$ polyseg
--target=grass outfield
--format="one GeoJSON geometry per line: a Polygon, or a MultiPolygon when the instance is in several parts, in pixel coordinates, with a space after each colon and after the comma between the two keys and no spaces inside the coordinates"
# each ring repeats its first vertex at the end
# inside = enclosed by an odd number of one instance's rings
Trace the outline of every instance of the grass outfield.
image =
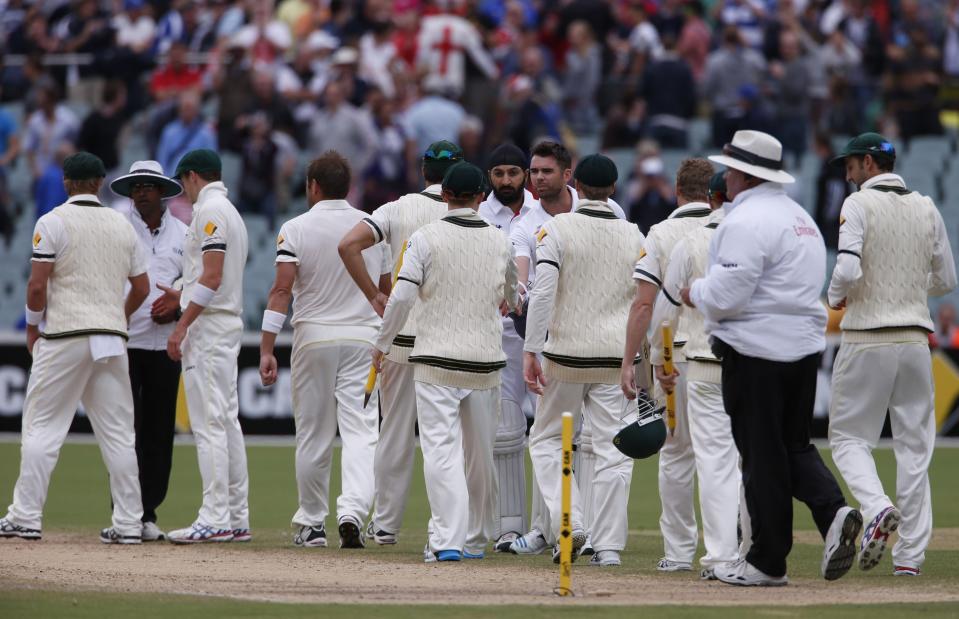
{"type": "MultiPolygon", "coordinates": [[[[0,586],[0,617],[78,616],[125,617],[130,615],[168,617],[202,613],[208,617],[275,617],[315,616],[319,611],[330,617],[345,616],[350,607],[333,605],[273,604],[188,596],[105,594],[62,592],[3,591],[0,586]]],[[[109,524],[109,498],[107,476],[96,445],[70,443],[64,447],[53,477],[45,510],[44,531],[75,531],[95,537],[98,529],[109,524]]],[[[251,517],[255,538],[248,551],[289,546],[292,532],[289,521],[297,506],[292,447],[250,446],[249,453],[251,517]]],[[[655,563],[663,551],[658,529],[659,507],[656,460],[638,461],[634,471],[630,504],[630,539],[623,566],[617,573],[655,575],[655,563]]],[[[170,493],[159,511],[159,524],[166,529],[188,525],[194,518],[201,493],[195,451],[193,446],[176,446],[170,493]]],[[[959,449],[941,448],[936,452],[931,473],[936,529],[959,529],[959,487],[953,478],[959,467],[959,449]]],[[[422,475],[416,474],[399,545],[372,549],[378,558],[403,562],[419,561],[424,541],[428,509],[422,475]]],[[[648,607],[663,616],[729,615],[852,616],[862,614],[862,607],[844,606],[764,609],[736,607],[731,609],[686,607],[648,607]]],[[[795,525],[798,540],[790,557],[790,577],[818,577],[821,545],[806,507],[797,504],[795,525]]],[[[959,583],[959,548],[954,531],[944,546],[940,535],[934,536],[933,549],[928,552],[923,583],[959,583]]],[[[19,445],[2,442],[0,446],[0,504],[8,505],[19,466],[19,445]]],[[[447,607],[363,606],[364,615],[401,617],[451,613],[447,607]]],[[[879,583],[890,587],[911,586],[903,579],[892,579],[888,559],[872,574],[854,570],[845,578],[867,586],[879,583]]],[[[587,614],[584,607],[566,609],[520,606],[503,608],[505,615],[536,617],[546,613],[573,617],[587,614]]],[[[890,491],[894,486],[895,466],[891,449],[876,450],[879,472],[890,491]]],[[[956,605],[925,604],[908,606],[928,616],[959,616],[956,605]]],[[[490,556],[488,562],[541,564],[544,557],[490,556]]],[[[903,608],[885,605],[868,609],[871,616],[901,615],[903,608]]],[[[488,613],[489,609],[465,606],[454,611],[457,616],[470,617],[488,613]]],[[[590,618],[624,612],[622,608],[589,609],[590,618]]],[[[338,461],[333,469],[332,492],[334,498],[339,490],[338,461]]],[[[327,522],[333,547],[336,543],[335,523],[331,517],[327,522]]],[[[0,542],[0,574],[4,550],[0,542]]]]}

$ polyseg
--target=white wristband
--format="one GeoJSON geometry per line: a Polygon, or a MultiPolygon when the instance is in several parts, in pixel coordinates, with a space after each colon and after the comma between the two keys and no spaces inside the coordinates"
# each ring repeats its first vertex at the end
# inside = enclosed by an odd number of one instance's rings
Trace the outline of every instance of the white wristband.
{"type": "Polygon", "coordinates": [[[38,326],[43,319],[45,312],[45,310],[36,311],[32,310],[27,306],[25,306],[25,316],[26,324],[32,326],[38,326]]]}
{"type": "Polygon", "coordinates": [[[286,314],[281,313],[266,309],[268,310],[264,310],[261,329],[263,332],[267,332],[277,334],[281,331],[286,319],[286,314]]]}
{"type": "Polygon", "coordinates": [[[203,285],[198,283],[194,289],[192,298],[190,300],[200,306],[205,307],[209,305],[215,295],[215,291],[203,285]]]}

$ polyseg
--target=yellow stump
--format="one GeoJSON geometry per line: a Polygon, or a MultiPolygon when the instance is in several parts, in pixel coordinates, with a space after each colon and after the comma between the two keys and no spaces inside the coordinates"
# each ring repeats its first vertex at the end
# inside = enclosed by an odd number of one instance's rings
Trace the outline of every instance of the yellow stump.
{"type": "Polygon", "coordinates": [[[562,417],[562,517],[560,533],[560,583],[556,593],[561,596],[572,596],[571,581],[572,543],[571,508],[571,487],[573,467],[572,441],[573,437],[573,420],[571,412],[563,412],[562,417]]]}
{"type": "MultiPolygon", "coordinates": [[[[671,327],[668,321],[664,321],[662,325],[664,355],[664,370],[667,375],[672,374],[674,370],[673,361],[673,339],[671,327]]],[[[667,427],[671,436],[674,435],[676,424],[676,405],[674,392],[667,392],[666,397],[667,427]]]]}

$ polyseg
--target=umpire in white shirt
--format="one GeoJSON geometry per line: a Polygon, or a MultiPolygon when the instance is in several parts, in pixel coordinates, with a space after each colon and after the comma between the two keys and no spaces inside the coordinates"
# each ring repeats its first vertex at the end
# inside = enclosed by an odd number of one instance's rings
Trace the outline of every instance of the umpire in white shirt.
{"type": "Polygon", "coordinates": [[[792,176],[782,170],[782,146],[774,137],[758,131],[738,131],[720,155],[709,159],[728,167],[725,177],[731,203],[724,206],[727,213],[711,241],[706,276],[680,291],[684,302],[701,310],[717,356],[722,359],[723,402],[731,419],[734,440],[741,455],[746,500],[752,524],[752,544],[746,557],[715,573],[719,579],[730,584],[776,586],[787,584],[786,559],[792,547],[793,497],[807,504],[826,543],[821,569],[826,580],[838,579],[849,570],[856,555],[856,541],[862,526],[862,514],[846,505],[841,489],[809,439],[820,356],[825,347],[826,310],[819,298],[825,284],[826,254],[823,237],[807,212],[787,196],[782,184],[795,182],[792,176]]]}
{"type": "Polygon", "coordinates": [[[166,497],[171,469],[177,395],[181,369],[180,363],[170,359],[166,351],[166,342],[173,330],[179,313],[178,294],[165,294],[182,275],[183,248],[186,226],[169,212],[162,201],[182,194],[182,186],[164,175],[161,165],[155,161],[137,161],[132,164],[129,173],[114,180],[109,186],[115,194],[133,200],[127,216],[137,234],[138,242],[149,260],[148,275],[152,284],[148,298],[130,318],[128,348],[129,370],[134,406],[134,427],[136,435],[136,449],[143,506],[143,541],[163,540],[166,536],[158,527],[156,510],[166,497]]]}

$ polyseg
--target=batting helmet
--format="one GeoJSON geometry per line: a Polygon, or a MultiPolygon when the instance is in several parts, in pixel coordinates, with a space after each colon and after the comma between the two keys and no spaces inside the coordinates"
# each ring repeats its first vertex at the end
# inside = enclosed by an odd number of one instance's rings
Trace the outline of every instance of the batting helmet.
{"type": "Polygon", "coordinates": [[[656,402],[645,391],[640,390],[637,395],[637,411],[628,416],[636,416],[635,420],[630,423],[616,434],[612,443],[626,456],[636,459],[644,459],[657,453],[662,447],[666,439],[666,428],[662,415],[664,407],[658,407],[656,402]]]}

